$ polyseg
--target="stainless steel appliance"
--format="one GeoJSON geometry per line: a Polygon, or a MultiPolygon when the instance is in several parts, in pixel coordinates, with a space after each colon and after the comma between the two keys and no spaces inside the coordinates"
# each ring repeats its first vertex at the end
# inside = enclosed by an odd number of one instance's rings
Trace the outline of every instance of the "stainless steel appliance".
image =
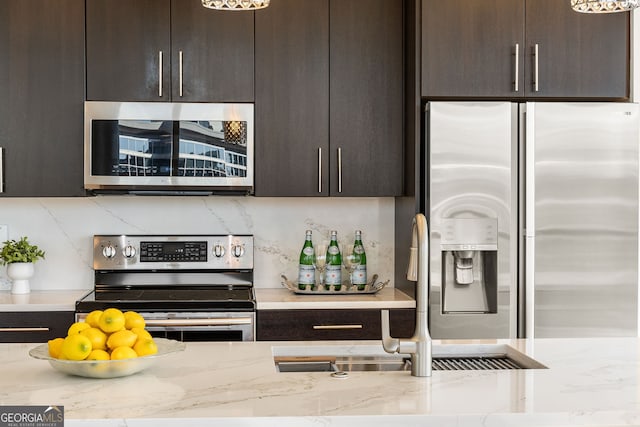
{"type": "Polygon", "coordinates": [[[94,289],[76,303],[76,319],[80,320],[93,310],[111,307],[137,311],[145,317],[147,328],[153,335],[185,341],[253,341],[255,336],[255,299],[253,289],[253,235],[202,235],[184,236],[98,235],[93,238],[93,266],[95,274],[94,289]]]}
{"type": "Polygon", "coordinates": [[[556,337],[637,335],[638,312],[638,150],[640,130],[639,105],[628,103],[588,103],[430,102],[426,111],[427,177],[425,208],[430,222],[431,266],[431,331],[434,338],[556,337]]]}
{"type": "Polygon", "coordinates": [[[129,102],[109,102],[87,101],[85,105],[85,151],[84,182],[85,188],[97,192],[119,191],[133,192],[175,192],[200,194],[227,191],[250,193],[253,187],[253,104],[129,102]]]}

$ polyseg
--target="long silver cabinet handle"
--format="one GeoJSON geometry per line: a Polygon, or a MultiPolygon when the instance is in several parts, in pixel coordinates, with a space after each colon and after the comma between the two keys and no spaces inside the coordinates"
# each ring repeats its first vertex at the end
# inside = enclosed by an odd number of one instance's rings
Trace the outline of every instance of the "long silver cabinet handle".
{"type": "Polygon", "coordinates": [[[342,152],[341,148],[337,148],[338,164],[338,192],[341,193],[342,191],[342,152]]]}
{"type": "Polygon", "coordinates": [[[158,89],[158,96],[161,97],[163,96],[163,51],[159,51],[158,54],[158,82],[159,80],[158,89]]]}
{"type": "Polygon", "coordinates": [[[320,146],[318,149],[318,193],[322,193],[322,149],[320,146]]]}
{"type": "Polygon", "coordinates": [[[0,332],[43,332],[50,331],[50,329],[46,327],[17,327],[13,328],[9,327],[10,328],[0,328],[0,332]]]}
{"type": "Polygon", "coordinates": [[[514,71],[515,69],[514,76],[514,91],[517,92],[519,91],[519,45],[517,42],[515,45],[515,62],[514,71]]]}
{"type": "Polygon", "coordinates": [[[343,325],[313,325],[313,329],[316,330],[342,330],[359,329],[363,329],[363,325],[359,324],[345,324],[343,325]]]}
{"type": "Polygon", "coordinates": [[[179,52],[179,96],[182,97],[183,95],[183,52],[181,49],[179,52]]]}
{"type": "Polygon", "coordinates": [[[534,91],[537,92],[539,91],[539,44],[536,43],[534,47],[534,91]]]}
{"type": "Polygon", "coordinates": [[[0,147],[0,193],[4,193],[4,148],[0,147]]]}

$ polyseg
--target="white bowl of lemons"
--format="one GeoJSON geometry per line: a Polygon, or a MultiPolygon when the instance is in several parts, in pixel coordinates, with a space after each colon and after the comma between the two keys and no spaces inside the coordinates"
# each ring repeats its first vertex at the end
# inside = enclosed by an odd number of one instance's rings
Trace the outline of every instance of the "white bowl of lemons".
{"type": "Polygon", "coordinates": [[[178,341],[152,337],[145,327],[144,317],[133,311],[123,312],[116,308],[92,311],[83,321],[73,323],[68,330],[67,336],[53,339],[30,350],[29,355],[34,358],[49,361],[50,365],[57,370],[68,374],[92,378],[113,378],[127,376],[140,372],[153,364],[160,358],[168,354],[184,350],[186,344],[178,341]]]}

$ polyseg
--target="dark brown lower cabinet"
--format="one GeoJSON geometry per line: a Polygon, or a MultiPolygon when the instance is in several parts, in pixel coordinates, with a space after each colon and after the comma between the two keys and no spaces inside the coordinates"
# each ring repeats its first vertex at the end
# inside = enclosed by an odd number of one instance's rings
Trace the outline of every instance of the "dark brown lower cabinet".
{"type": "MultiPolygon", "coordinates": [[[[338,309],[334,310],[318,309],[310,310],[257,310],[257,341],[291,341],[314,340],[372,340],[381,339],[381,309],[338,309]]],[[[414,331],[415,319],[415,309],[392,309],[390,313],[391,333],[392,337],[411,337],[414,331]]]]}
{"type": "Polygon", "coordinates": [[[74,311],[45,311],[43,312],[4,312],[0,313],[0,343],[7,343],[34,342],[42,343],[54,338],[66,336],[69,326],[74,322],[75,316],[74,311]]]}

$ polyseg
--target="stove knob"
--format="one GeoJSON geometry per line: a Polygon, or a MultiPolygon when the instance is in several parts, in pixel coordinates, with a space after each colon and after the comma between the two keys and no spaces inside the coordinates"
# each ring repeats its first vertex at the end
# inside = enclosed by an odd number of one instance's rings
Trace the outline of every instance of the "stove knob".
{"type": "Polygon", "coordinates": [[[232,253],[234,257],[238,258],[244,255],[245,250],[244,245],[240,244],[234,244],[232,247],[232,253]]]}
{"type": "Polygon", "coordinates": [[[123,254],[125,258],[131,258],[135,257],[136,253],[136,251],[135,247],[131,245],[127,245],[123,250],[123,254]]]}
{"type": "Polygon", "coordinates": [[[214,245],[213,252],[215,256],[215,257],[220,258],[224,256],[225,252],[225,248],[222,244],[218,243],[217,243],[214,245]]]}
{"type": "Polygon", "coordinates": [[[116,250],[114,246],[110,244],[104,247],[103,248],[102,253],[104,257],[110,259],[116,256],[116,250]]]}

